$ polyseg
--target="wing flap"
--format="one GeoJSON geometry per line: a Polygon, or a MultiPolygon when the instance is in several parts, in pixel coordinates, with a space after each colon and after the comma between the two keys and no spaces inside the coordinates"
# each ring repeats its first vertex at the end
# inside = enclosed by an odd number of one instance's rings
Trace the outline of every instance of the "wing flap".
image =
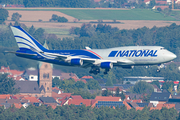
{"type": "Polygon", "coordinates": [[[117,64],[122,65],[129,65],[134,64],[134,62],[130,60],[126,59],[121,59],[123,60],[117,60],[117,64]]]}

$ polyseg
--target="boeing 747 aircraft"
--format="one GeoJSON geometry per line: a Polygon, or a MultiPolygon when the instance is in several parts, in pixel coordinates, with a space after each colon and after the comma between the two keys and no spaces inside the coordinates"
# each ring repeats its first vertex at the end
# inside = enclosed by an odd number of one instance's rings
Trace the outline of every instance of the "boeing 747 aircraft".
{"type": "Polygon", "coordinates": [[[133,66],[141,66],[154,65],[158,65],[158,67],[157,71],[159,72],[162,64],[171,61],[177,57],[176,55],[160,46],[135,46],[119,47],[104,49],[91,49],[87,46],[86,49],[78,50],[49,50],[45,48],[36,40],[19,26],[11,26],[11,28],[19,48],[20,49],[15,52],[10,51],[12,52],[10,53],[15,53],[17,56],[35,60],[51,63],[60,65],[71,66],[76,66],[84,68],[92,67],[89,73],[97,74],[100,73],[100,68],[104,70],[104,74],[107,74],[109,70],[115,67],[129,68],[133,68],[133,66]]]}

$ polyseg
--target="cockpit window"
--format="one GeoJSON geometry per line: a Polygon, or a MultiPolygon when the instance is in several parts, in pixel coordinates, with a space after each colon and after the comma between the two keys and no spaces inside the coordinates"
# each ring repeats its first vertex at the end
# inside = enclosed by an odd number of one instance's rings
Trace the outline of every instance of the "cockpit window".
{"type": "Polygon", "coordinates": [[[165,50],[165,48],[160,48],[160,50],[165,50]]]}

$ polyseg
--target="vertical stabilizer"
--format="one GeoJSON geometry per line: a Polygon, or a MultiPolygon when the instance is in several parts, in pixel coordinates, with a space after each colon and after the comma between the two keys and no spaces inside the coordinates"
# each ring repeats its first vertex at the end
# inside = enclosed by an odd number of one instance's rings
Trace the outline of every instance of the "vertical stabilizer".
{"type": "Polygon", "coordinates": [[[19,26],[11,26],[11,29],[13,33],[17,43],[20,50],[30,50],[40,52],[46,51],[47,49],[45,48],[36,40],[29,34],[19,26]]]}

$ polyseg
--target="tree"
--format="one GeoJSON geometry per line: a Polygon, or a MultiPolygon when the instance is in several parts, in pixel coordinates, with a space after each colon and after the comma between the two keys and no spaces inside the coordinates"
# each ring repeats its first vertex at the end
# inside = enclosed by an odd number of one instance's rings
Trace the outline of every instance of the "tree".
{"type": "Polygon", "coordinates": [[[96,80],[92,79],[88,81],[87,84],[88,89],[93,90],[101,89],[100,88],[99,84],[96,80]]]}
{"type": "Polygon", "coordinates": [[[166,82],[168,81],[164,82],[162,88],[163,90],[167,90],[173,86],[175,84],[172,82],[166,82]]]}
{"type": "Polygon", "coordinates": [[[122,101],[123,100],[126,98],[123,91],[122,92],[120,95],[122,101]]]}
{"type": "Polygon", "coordinates": [[[150,84],[146,82],[142,81],[138,82],[137,82],[133,88],[133,93],[139,93],[137,94],[148,93],[152,93],[153,91],[153,86],[150,84]]]}
{"type": "Polygon", "coordinates": [[[52,21],[50,20],[56,21],[58,20],[58,15],[54,14],[53,14],[51,19],[49,20],[52,21]]]}
{"type": "Polygon", "coordinates": [[[29,28],[28,34],[29,33],[31,35],[33,35],[35,31],[35,29],[33,25],[29,28]]]}
{"type": "Polygon", "coordinates": [[[150,83],[153,84],[157,86],[159,89],[160,87],[159,81],[154,81],[150,83]]]}
{"type": "Polygon", "coordinates": [[[18,93],[18,90],[14,88],[15,82],[12,78],[8,78],[8,76],[7,78],[8,74],[0,74],[0,94],[14,94],[18,93]]]}
{"type": "Polygon", "coordinates": [[[12,16],[11,20],[14,21],[19,21],[19,19],[23,16],[21,15],[17,12],[15,13],[13,13],[12,16]]]}
{"type": "Polygon", "coordinates": [[[155,0],[151,0],[149,6],[148,4],[149,8],[153,8],[154,7],[156,3],[155,0]]]}
{"type": "Polygon", "coordinates": [[[43,28],[39,28],[34,32],[33,37],[42,43],[44,43],[45,34],[44,36],[44,34],[45,30],[43,28]]]}
{"type": "Polygon", "coordinates": [[[68,19],[64,18],[66,17],[61,17],[59,16],[57,20],[59,22],[64,22],[62,23],[67,22],[68,22],[68,19]]]}
{"type": "Polygon", "coordinates": [[[115,96],[118,97],[120,96],[119,92],[120,92],[119,86],[118,88],[117,86],[115,96]]]}
{"type": "Polygon", "coordinates": [[[61,17],[55,14],[53,14],[51,19],[48,21],[52,21],[53,19],[53,21],[62,22],[68,22],[68,19],[64,18],[66,17],[61,17]]]}
{"type": "Polygon", "coordinates": [[[52,87],[59,87],[61,83],[61,80],[57,77],[55,77],[52,81],[52,87]]]}
{"type": "Polygon", "coordinates": [[[108,89],[106,88],[107,89],[102,92],[102,96],[108,96],[108,89]]]}
{"type": "Polygon", "coordinates": [[[76,87],[79,88],[85,88],[85,83],[82,81],[77,81],[75,84],[76,87]]]}
{"type": "Polygon", "coordinates": [[[9,14],[7,10],[2,8],[0,8],[0,24],[3,24],[6,19],[7,21],[8,14],[9,14]]]}
{"type": "Polygon", "coordinates": [[[163,10],[159,7],[158,6],[157,11],[161,12],[163,10]]]}
{"type": "Polygon", "coordinates": [[[106,86],[113,86],[113,84],[111,79],[107,79],[106,86]]]}

